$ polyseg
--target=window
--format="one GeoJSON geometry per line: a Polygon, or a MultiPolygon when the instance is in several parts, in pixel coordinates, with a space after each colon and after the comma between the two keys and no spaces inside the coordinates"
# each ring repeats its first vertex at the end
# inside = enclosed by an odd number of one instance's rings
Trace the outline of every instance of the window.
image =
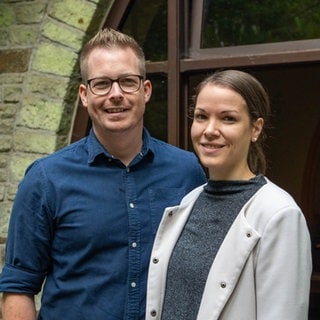
{"type": "Polygon", "coordinates": [[[105,26],[117,28],[133,36],[140,44],[146,53],[148,78],[153,81],[153,96],[147,107],[144,123],[152,135],[186,149],[192,150],[189,134],[190,121],[188,119],[189,106],[194,86],[209,73],[221,68],[236,68],[252,73],[261,81],[269,92],[273,109],[273,128],[270,132],[269,142],[266,150],[269,163],[268,176],[293,195],[303,210],[310,228],[313,244],[314,271],[310,304],[310,320],[319,319],[320,311],[318,303],[320,296],[320,206],[319,198],[320,176],[318,165],[320,158],[320,107],[319,103],[320,67],[320,2],[316,0],[268,0],[264,1],[222,0],[161,0],[157,1],[139,0],[125,0],[115,2],[105,22],[105,26]]]}
{"type": "MultiPolygon", "coordinates": [[[[167,60],[167,0],[158,1],[140,0],[136,0],[121,28],[123,32],[131,35],[137,40],[144,50],[146,61],[151,62],[163,61],[167,60]]],[[[164,73],[149,74],[148,78],[152,81],[153,91],[150,102],[147,106],[144,121],[145,125],[153,136],[166,141],[168,140],[167,111],[167,75],[164,73]]]]}
{"type": "Polygon", "coordinates": [[[319,26],[320,18],[320,4],[318,0],[307,0],[261,1],[257,0],[251,1],[227,0],[204,0],[203,23],[201,38],[201,48],[208,48],[233,46],[276,42],[300,40],[313,39],[320,38],[320,30],[319,26]]]}

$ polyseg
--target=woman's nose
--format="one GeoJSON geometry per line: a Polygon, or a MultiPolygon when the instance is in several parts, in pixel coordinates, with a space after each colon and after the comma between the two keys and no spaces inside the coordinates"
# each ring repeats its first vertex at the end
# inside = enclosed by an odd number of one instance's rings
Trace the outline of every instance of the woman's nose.
{"type": "Polygon", "coordinates": [[[213,120],[209,122],[208,123],[204,131],[204,134],[207,136],[216,136],[220,134],[219,128],[219,124],[217,123],[218,122],[213,120]]]}

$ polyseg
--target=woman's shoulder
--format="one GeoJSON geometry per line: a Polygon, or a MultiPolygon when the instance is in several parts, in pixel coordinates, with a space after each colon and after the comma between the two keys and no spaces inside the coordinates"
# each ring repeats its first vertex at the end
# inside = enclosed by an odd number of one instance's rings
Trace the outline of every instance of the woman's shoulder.
{"type": "Polygon", "coordinates": [[[253,197],[246,204],[243,209],[246,220],[258,230],[262,229],[271,221],[282,221],[286,217],[290,219],[290,221],[299,220],[304,220],[302,211],[292,196],[285,190],[270,180],[266,178],[267,183],[261,187],[253,197]]]}
{"type": "Polygon", "coordinates": [[[256,195],[256,200],[258,200],[262,202],[267,205],[279,207],[285,206],[285,207],[289,206],[298,207],[298,206],[291,194],[281,187],[273,182],[265,176],[266,182],[266,184],[260,188],[256,195]]]}

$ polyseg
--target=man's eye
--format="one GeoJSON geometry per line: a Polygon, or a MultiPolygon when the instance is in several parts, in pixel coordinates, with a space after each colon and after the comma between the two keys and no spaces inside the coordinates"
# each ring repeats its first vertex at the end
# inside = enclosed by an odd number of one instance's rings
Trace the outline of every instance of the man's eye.
{"type": "Polygon", "coordinates": [[[95,88],[106,88],[110,86],[110,81],[106,81],[100,80],[102,81],[95,82],[94,85],[95,88]]]}
{"type": "Polygon", "coordinates": [[[128,86],[134,86],[138,83],[134,80],[136,79],[128,78],[123,78],[125,79],[121,79],[121,85],[128,86]]]}

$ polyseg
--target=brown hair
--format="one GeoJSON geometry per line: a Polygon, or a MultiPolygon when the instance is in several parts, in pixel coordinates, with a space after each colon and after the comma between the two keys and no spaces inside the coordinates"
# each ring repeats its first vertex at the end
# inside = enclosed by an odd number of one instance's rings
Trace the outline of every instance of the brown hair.
{"type": "Polygon", "coordinates": [[[133,38],[125,34],[110,28],[106,28],[101,30],[90,40],[84,46],[80,56],[80,67],[82,79],[85,83],[87,80],[87,64],[88,58],[91,52],[96,48],[120,48],[124,49],[129,48],[134,52],[138,59],[139,63],[139,67],[141,75],[145,78],[146,74],[145,62],[145,58],[143,50],[133,38]]]}
{"type": "Polygon", "coordinates": [[[264,118],[264,125],[260,135],[257,141],[250,144],[248,155],[248,163],[250,170],[256,174],[260,173],[265,174],[267,165],[263,147],[263,143],[266,138],[265,128],[270,114],[270,103],[268,95],[259,81],[254,77],[248,73],[236,70],[226,70],[222,71],[218,71],[204,79],[196,88],[196,93],[194,97],[194,105],[196,104],[198,96],[202,89],[208,84],[213,84],[229,88],[240,94],[246,103],[248,112],[252,123],[259,118],[264,118]]]}

